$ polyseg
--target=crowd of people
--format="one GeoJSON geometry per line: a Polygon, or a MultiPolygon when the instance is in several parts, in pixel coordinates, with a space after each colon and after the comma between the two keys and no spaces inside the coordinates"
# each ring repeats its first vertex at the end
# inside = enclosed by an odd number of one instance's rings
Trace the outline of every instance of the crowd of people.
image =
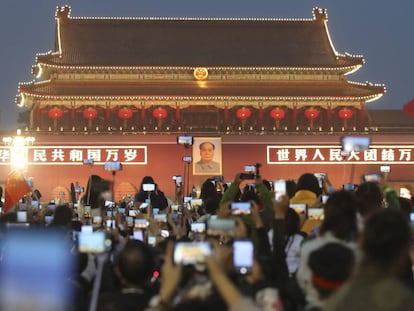
{"type": "Polygon", "coordinates": [[[91,175],[84,193],[77,204],[27,206],[24,210],[15,209],[1,216],[0,247],[0,310],[97,310],[101,311],[122,310],[218,310],[304,311],[331,310],[414,310],[413,233],[410,215],[413,211],[413,200],[399,197],[383,177],[380,182],[362,182],[351,189],[336,189],[326,174],[321,178],[312,173],[301,174],[297,181],[284,181],[285,193],[275,195],[274,186],[257,172],[253,177],[237,173],[230,185],[219,178],[206,178],[199,197],[184,196],[181,182],[177,183],[176,196],[168,199],[152,176],[143,177],[139,191],[133,196],[127,196],[119,202],[112,202],[111,182],[96,175],[91,175]],[[38,231],[46,232],[46,236],[57,236],[56,249],[64,249],[60,253],[55,250],[47,252],[44,245],[36,241],[38,231]],[[59,288],[48,283],[61,267],[60,282],[64,289],[51,295],[49,287],[59,288]],[[25,249],[12,246],[16,235],[23,236],[30,246],[25,249]],[[33,277],[37,280],[31,288],[27,279],[33,277]],[[318,217],[309,217],[313,210],[317,210],[318,217]],[[25,270],[25,260],[32,264],[25,270]],[[15,258],[25,258],[17,264],[15,258]]]}

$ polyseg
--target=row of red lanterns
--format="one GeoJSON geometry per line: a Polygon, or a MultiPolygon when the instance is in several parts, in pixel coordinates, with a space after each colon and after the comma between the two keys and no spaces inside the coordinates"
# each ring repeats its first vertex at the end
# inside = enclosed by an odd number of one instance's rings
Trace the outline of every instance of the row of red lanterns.
{"type": "MultiPolygon", "coordinates": [[[[279,125],[279,122],[285,118],[286,114],[285,110],[279,107],[276,107],[270,111],[270,117],[276,121],[277,125],[279,125]]],[[[243,125],[251,116],[251,110],[246,107],[240,107],[236,112],[236,117],[242,121],[243,125]]],[[[313,121],[317,119],[320,114],[320,110],[313,107],[305,109],[304,113],[305,117],[311,122],[311,125],[313,125],[313,121]]],[[[168,115],[167,109],[160,107],[154,109],[152,114],[154,118],[158,120],[159,125],[168,115]]],[[[63,110],[58,107],[53,107],[48,111],[48,115],[50,119],[54,120],[55,124],[63,115],[63,110]]],[[[97,116],[98,112],[96,108],[90,107],[83,110],[83,117],[91,123],[97,116]]],[[[132,117],[133,113],[131,109],[126,107],[122,107],[118,112],[118,117],[123,120],[126,126],[126,121],[132,117]]],[[[352,109],[347,108],[343,108],[338,111],[338,117],[345,122],[353,117],[353,113],[352,109]]]]}

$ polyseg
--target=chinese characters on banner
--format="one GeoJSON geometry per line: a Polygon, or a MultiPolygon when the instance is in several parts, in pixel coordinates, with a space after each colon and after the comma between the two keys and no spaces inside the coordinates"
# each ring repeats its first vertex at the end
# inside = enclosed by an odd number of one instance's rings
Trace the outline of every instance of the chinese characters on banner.
{"type": "Polygon", "coordinates": [[[352,152],[347,155],[342,155],[341,150],[341,146],[329,145],[281,145],[279,146],[267,146],[267,164],[355,164],[382,164],[386,163],[395,164],[405,164],[414,163],[414,145],[371,145],[368,150],[361,152],[352,152]]]}
{"type": "MultiPolygon", "coordinates": [[[[51,146],[34,146],[32,147],[28,147],[28,164],[33,165],[40,165],[44,164],[51,165],[70,165],[83,164],[83,159],[92,159],[96,163],[102,163],[114,161],[129,165],[127,164],[143,165],[147,164],[147,146],[51,146]]],[[[10,148],[0,148],[0,164],[10,164],[10,148]]]]}

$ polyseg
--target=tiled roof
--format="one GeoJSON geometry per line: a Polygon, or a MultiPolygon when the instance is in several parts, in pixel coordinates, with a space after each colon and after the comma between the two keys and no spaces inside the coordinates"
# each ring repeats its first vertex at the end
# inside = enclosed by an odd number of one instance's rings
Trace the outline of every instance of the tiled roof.
{"type": "Polygon", "coordinates": [[[337,54],[331,45],[326,24],[326,12],[315,10],[313,19],[295,20],[261,19],[249,19],[141,18],[72,18],[68,9],[57,15],[55,52],[62,52],[60,56],[56,53],[39,55],[38,61],[54,64],[86,66],[183,66],[228,67],[344,67],[364,64],[362,57],[353,57],[337,54]]]}
{"type": "Polygon", "coordinates": [[[384,88],[381,86],[366,85],[349,83],[345,81],[323,81],[319,82],[311,81],[306,82],[298,81],[204,81],[201,87],[196,81],[179,81],[175,82],[167,81],[153,81],[136,81],[132,82],[120,81],[68,81],[64,82],[60,81],[53,81],[38,83],[20,85],[20,93],[30,94],[34,96],[54,96],[58,97],[73,96],[97,96],[101,97],[120,96],[128,97],[141,96],[170,96],[174,97],[179,96],[189,97],[196,96],[243,96],[286,97],[371,97],[384,92],[384,88]]]}

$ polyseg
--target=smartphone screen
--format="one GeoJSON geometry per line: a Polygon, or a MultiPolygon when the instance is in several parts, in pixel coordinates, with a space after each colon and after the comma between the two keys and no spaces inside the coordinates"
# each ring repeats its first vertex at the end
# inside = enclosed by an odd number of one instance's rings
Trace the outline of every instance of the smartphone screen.
{"type": "Polygon", "coordinates": [[[282,196],[286,195],[286,181],[282,179],[278,179],[280,180],[275,180],[273,184],[275,196],[275,200],[278,201],[280,201],[282,197],[282,196]]]}
{"type": "Polygon", "coordinates": [[[155,247],[157,243],[156,238],[157,237],[153,235],[149,235],[147,238],[147,244],[150,246],[155,247]]]}
{"type": "Polygon", "coordinates": [[[27,211],[17,211],[17,222],[22,223],[27,222],[27,211]]]}
{"type": "Polygon", "coordinates": [[[205,256],[211,255],[212,251],[211,246],[209,242],[179,242],[175,244],[173,257],[175,265],[181,263],[185,265],[191,265],[201,263],[203,263],[205,256]]]}
{"type": "Polygon", "coordinates": [[[237,240],[233,242],[233,263],[235,268],[239,273],[244,274],[248,273],[251,269],[253,265],[253,257],[254,251],[253,242],[249,240],[237,240]]]}
{"type": "Polygon", "coordinates": [[[133,233],[133,239],[137,240],[144,241],[144,232],[141,230],[134,230],[133,233]]]}
{"type": "Polygon", "coordinates": [[[231,206],[232,215],[247,215],[251,213],[251,203],[249,202],[233,202],[232,201],[231,206]]]}
{"type": "Polygon", "coordinates": [[[81,228],[81,232],[84,233],[92,233],[93,231],[93,226],[91,225],[82,225],[81,228]]]}
{"type": "Polygon", "coordinates": [[[37,229],[24,231],[10,232],[5,235],[3,243],[8,246],[3,248],[2,253],[2,259],[0,263],[1,276],[0,287],[0,310],[20,310],[43,311],[69,310],[73,303],[74,288],[68,281],[68,276],[75,271],[76,261],[74,256],[68,256],[67,243],[62,243],[64,237],[59,234],[52,234],[47,230],[41,230],[37,229]]]}
{"type": "Polygon", "coordinates": [[[289,207],[293,209],[296,213],[300,215],[302,214],[306,214],[306,204],[304,203],[293,203],[289,204],[289,207]]]}
{"type": "Polygon", "coordinates": [[[206,224],[201,222],[199,223],[192,223],[191,226],[191,231],[195,233],[200,234],[205,233],[206,228],[206,224]]]}
{"type": "Polygon", "coordinates": [[[143,191],[154,191],[155,189],[155,184],[143,184],[142,187],[143,187],[143,191]]]}
{"type": "Polygon", "coordinates": [[[212,219],[210,218],[207,222],[207,234],[210,235],[214,236],[227,235],[232,236],[234,235],[235,225],[235,220],[233,219],[212,219]]]}
{"type": "Polygon", "coordinates": [[[106,220],[106,227],[110,229],[114,229],[115,227],[115,220],[113,219],[110,219],[106,220]]]}
{"type": "Polygon", "coordinates": [[[308,219],[313,220],[320,220],[320,221],[324,219],[324,209],[322,208],[308,208],[308,212],[307,210],[308,215],[308,219]]]}
{"type": "Polygon", "coordinates": [[[127,216],[126,219],[128,227],[133,227],[134,223],[134,218],[131,216],[127,216]]]}
{"type": "Polygon", "coordinates": [[[137,228],[147,228],[149,224],[148,220],[146,219],[135,219],[134,223],[134,227],[137,228]]]}
{"type": "Polygon", "coordinates": [[[154,219],[160,222],[167,222],[167,214],[156,214],[155,216],[154,214],[154,219]]]}
{"type": "Polygon", "coordinates": [[[78,246],[79,252],[84,253],[101,253],[105,252],[106,248],[105,239],[105,234],[104,232],[96,231],[97,232],[90,233],[80,232],[78,235],[78,246]]]}

